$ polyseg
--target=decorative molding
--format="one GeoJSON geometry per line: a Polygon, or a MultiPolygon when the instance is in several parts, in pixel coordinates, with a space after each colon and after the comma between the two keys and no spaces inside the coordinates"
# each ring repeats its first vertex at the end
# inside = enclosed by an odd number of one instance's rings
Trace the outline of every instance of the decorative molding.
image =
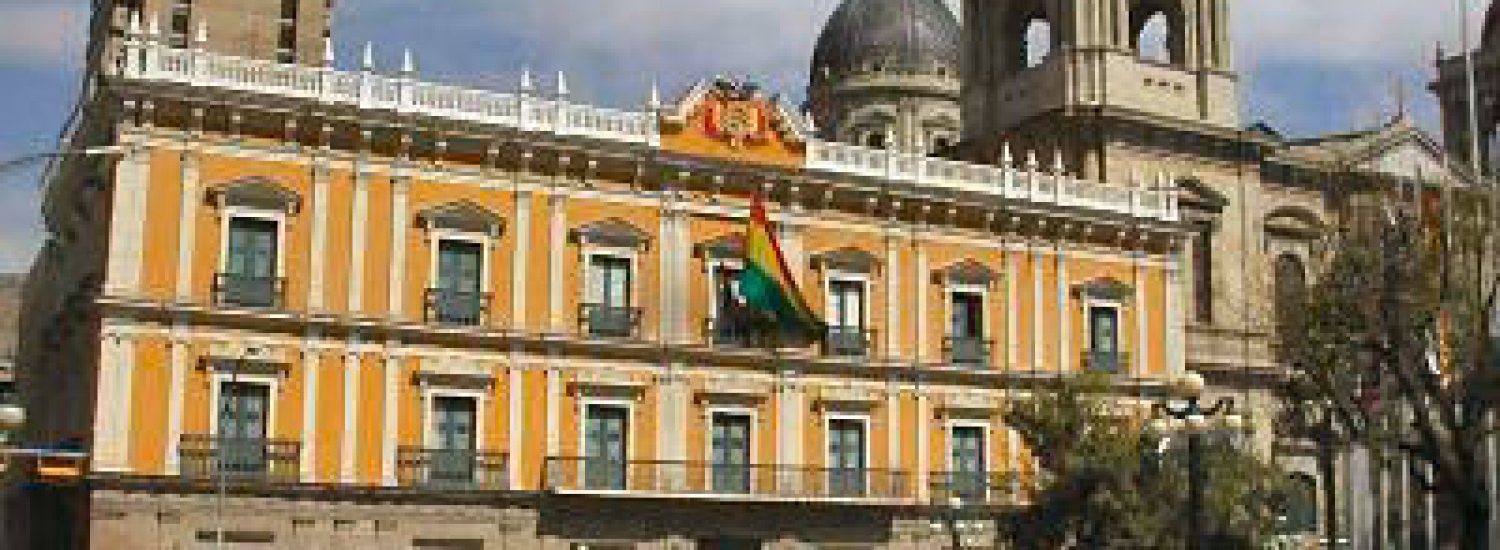
{"type": "Polygon", "coordinates": [[[1079,298],[1099,300],[1120,303],[1127,303],[1134,298],[1135,291],[1131,285],[1111,278],[1097,279],[1078,285],[1074,285],[1073,294],[1079,298]]]}
{"type": "Polygon", "coordinates": [[[493,238],[499,237],[505,229],[505,221],[502,217],[471,201],[461,200],[427,207],[417,213],[416,218],[427,230],[440,229],[488,235],[493,238]]]}
{"type": "Polygon", "coordinates": [[[247,176],[209,189],[205,194],[209,201],[221,210],[227,207],[240,207],[249,209],[284,213],[289,216],[295,216],[301,211],[303,200],[299,194],[282,186],[273,179],[261,176],[247,176]]]}
{"type": "Polygon", "coordinates": [[[571,233],[571,237],[575,242],[592,246],[644,250],[650,247],[650,235],[627,221],[617,218],[609,218],[576,228],[571,233]]]}
{"type": "Polygon", "coordinates": [[[952,264],[933,273],[935,282],[942,284],[988,286],[999,280],[1003,279],[1003,274],[994,270],[984,263],[971,259],[966,259],[952,264]]]}
{"type": "Polygon", "coordinates": [[[811,256],[812,265],[817,269],[854,273],[872,274],[878,272],[880,265],[879,258],[874,254],[864,250],[852,247],[847,247],[816,253],[811,256]]]}

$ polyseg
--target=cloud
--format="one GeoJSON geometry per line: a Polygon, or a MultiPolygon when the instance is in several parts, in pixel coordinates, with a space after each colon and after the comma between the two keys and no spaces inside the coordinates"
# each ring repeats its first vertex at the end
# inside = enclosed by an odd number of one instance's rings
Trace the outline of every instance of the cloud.
{"type": "Polygon", "coordinates": [[[13,0],[0,7],[0,66],[25,67],[31,68],[58,67],[74,68],[81,65],[81,53],[87,37],[88,7],[80,3],[63,1],[28,3],[18,0],[13,0]]]}

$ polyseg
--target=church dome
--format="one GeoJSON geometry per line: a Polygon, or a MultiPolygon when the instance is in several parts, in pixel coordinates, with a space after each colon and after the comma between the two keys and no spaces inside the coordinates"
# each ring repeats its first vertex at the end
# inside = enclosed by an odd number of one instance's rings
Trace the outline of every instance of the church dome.
{"type": "Polygon", "coordinates": [[[955,15],[941,0],[843,0],[826,25],[815,47],[812,64],[812,75],[815,82],[827,76],[874,72],[898,72],[957,76],[960,64],[961,27],[955,15]]]}

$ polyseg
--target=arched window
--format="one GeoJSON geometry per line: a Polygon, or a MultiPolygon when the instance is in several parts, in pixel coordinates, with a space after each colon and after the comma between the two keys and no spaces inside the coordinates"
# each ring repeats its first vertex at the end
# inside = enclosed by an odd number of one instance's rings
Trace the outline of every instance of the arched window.
{"type": "Polygon", "coordinates": [[[1163,12],[1157,12],[1145,20],[1145,21],[1136,37],[1136,51],[1139,57],[1144,60],[1165,63],[1173,63],[1174,61],[1170,45],[1171,34],[1172,30],[1168,16],[1163,12]]]}
{"type": "Polygon", "coordinates": [[[1275,305],[1278,319],[1285,319],[1300,307],[1306,290],[1306,271],[1302,260],[1294,254],[1284,253],[1277,258],[1274,265],[1275,305]]]}
{"type": "Polygon", "coordinates": [[[1030,21],[1026,27],[1024,45],[1025,66],[1029,68],[1039,66],[1051,55],[1053,47],[1053,31],[1051,23],[1045,19],[1037,18],[1030,21]]]}

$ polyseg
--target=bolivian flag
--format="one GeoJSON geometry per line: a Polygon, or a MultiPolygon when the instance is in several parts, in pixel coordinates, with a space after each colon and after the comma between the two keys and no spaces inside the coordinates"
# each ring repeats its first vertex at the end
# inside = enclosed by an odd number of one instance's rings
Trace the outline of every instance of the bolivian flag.
{"type": "Polygon", "coordinates": [[[772,332],[795,341],[811,342],[821,337],[824,324],[809,307],[792,276],[769,220],[762,198],[758,194],[754,199],[749,227],[745,235],[745,264],[739,278],[741,295],[745,301],[745,305],[764,314],[773,323],[772,332]]]}

